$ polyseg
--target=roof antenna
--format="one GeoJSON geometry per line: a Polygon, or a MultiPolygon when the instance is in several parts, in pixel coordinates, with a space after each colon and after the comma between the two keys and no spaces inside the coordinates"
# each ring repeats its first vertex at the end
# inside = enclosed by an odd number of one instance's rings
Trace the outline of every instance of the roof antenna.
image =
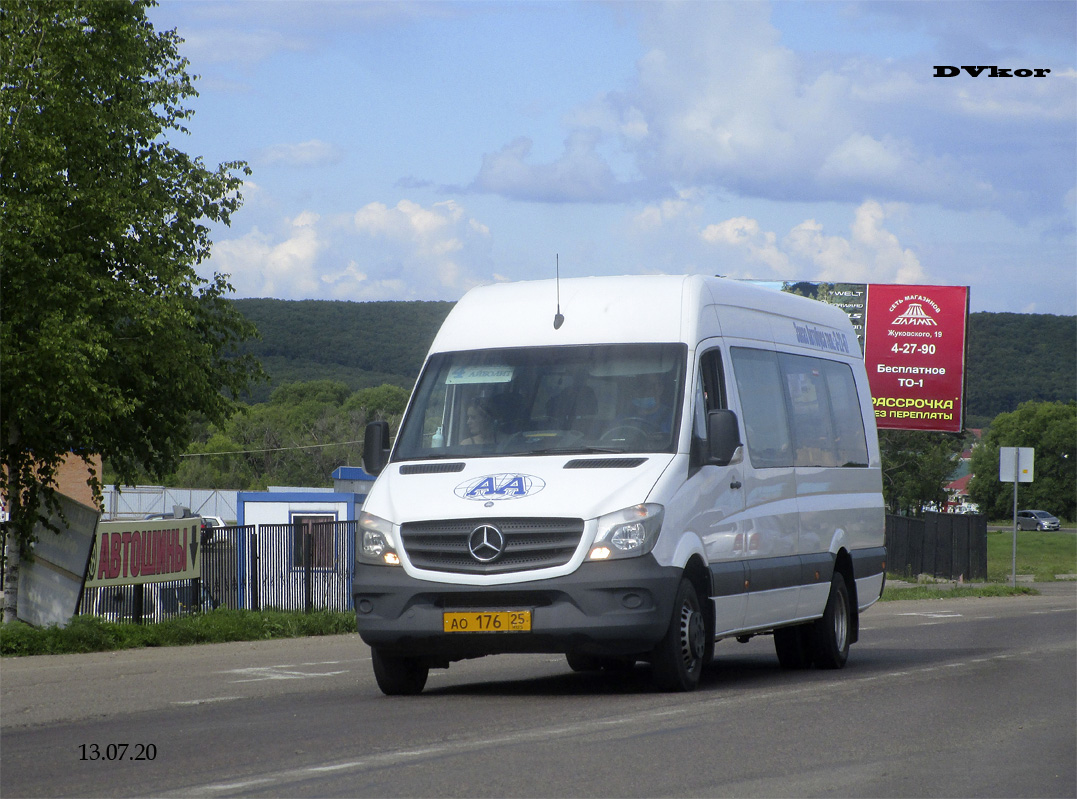
{"type": "Polygon", "coordinates": [[[556,276],[557,298],[557,310],[553,322],[553,326],[555,330],[559,329],[562,325],[564,321],[564,316],[560,313],[559,296],[559,254],[555,254],[556,262],[556,276]]]}

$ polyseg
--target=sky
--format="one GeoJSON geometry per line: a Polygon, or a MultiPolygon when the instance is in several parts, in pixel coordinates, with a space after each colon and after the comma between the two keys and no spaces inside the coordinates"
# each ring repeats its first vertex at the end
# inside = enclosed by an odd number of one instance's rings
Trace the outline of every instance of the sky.
{"type": "Polygon", "coordinates": [[[694,2],[365,2],[162,0],[148,15],[157,30],[177,30],[197,91],[188,135],[172,134],[171,142],[210,165],[242,159],[252,170],[230,227],[213,227],[214,250],[199,272],[228,274],[237,298],[372,300],[457,300],[472,286],[512,280],[624,274],[713,274],[739,278],[970,286],[970,310],[1074,315],[1077,305],[1077,3],[1034,0],[694,2]],[[950,77],[936,77],[938,66],[985,66],[950,77]]]}

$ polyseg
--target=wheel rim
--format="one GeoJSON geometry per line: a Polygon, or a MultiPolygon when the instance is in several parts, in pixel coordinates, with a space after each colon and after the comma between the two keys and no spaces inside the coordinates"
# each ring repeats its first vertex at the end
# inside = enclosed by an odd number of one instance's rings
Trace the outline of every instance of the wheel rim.
{"type": "Polygon", "coordinates": [[[681,652],[685,669],[690,672],[694,670],[697,663],[702,660],[704,647],[705,629],[702,614],[687,600],[681,608],[680,631],[681,652]]]}
{"type": "Polygon", "coordinates": [[[846,645],[848,633],[849,616],[847,600],[842,592],[835,592],[836,606],[833,620],[834,632],[835,646],[838,651],[843,651],[846,645]]]}

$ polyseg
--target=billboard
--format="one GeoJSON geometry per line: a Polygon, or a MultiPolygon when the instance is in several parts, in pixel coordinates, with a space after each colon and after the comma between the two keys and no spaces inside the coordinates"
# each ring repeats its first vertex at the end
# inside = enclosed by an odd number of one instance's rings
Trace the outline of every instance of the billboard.
{"type": "Polygon", "coordinates": [[[197,578],[201,573],[200,538],[201,520],[198,516],[189,518],[125,522],[103,522],[99,524],[85,584],[88,589],[114,585],[128,585],[197,578]]]}
{"type": "Polygon", "coordinates": [[[878,428],[951,432],[963,432],[965,399],[965,374],[969,287],[955,286],[832,283],[812,281],[750,281],[835,305],[847,313],[857,335],[865,360],[878,428]]]}
{"type": "Polygon", "coordinates": [[[867,288],[867,302],[864,353],[878,428],[958,432],[963,430],[968,287],[870,284],[867,288]]]}

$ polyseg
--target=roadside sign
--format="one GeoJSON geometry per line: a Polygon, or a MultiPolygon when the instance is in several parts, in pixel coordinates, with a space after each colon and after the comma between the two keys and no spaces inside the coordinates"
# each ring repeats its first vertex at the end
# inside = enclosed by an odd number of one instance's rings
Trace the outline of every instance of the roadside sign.
{"type": "Polygon", "coordinates": [[[1020,447],[1001,447],[999,451],[1000,458],[999,475],[1000,482],[1012,482],[1029,483],[1034,482],[1034,448],[1020,447]]]}
{"type": "Polygon", "coordinates": [[[115,585],[129,585],[199,578],[201,570],[200,535],[201,520],[198,516],[189,518],[142,521],[103,522],[99,524],[86,580],[86,588],[94,588],[115,585]]]}
{"type": "Polygon", "coordinates": [[[1033,483],[1034,469],[1033,471],[1034,448],[1016,447],[1000,447],[1000,473],[999,478],[1000,482],[1013,482],[1012,573],[1012,585],[1016,588],[1016,560],[1018,524],[1017,520],[1018,506],[1018,483],[1033,483]]]}

